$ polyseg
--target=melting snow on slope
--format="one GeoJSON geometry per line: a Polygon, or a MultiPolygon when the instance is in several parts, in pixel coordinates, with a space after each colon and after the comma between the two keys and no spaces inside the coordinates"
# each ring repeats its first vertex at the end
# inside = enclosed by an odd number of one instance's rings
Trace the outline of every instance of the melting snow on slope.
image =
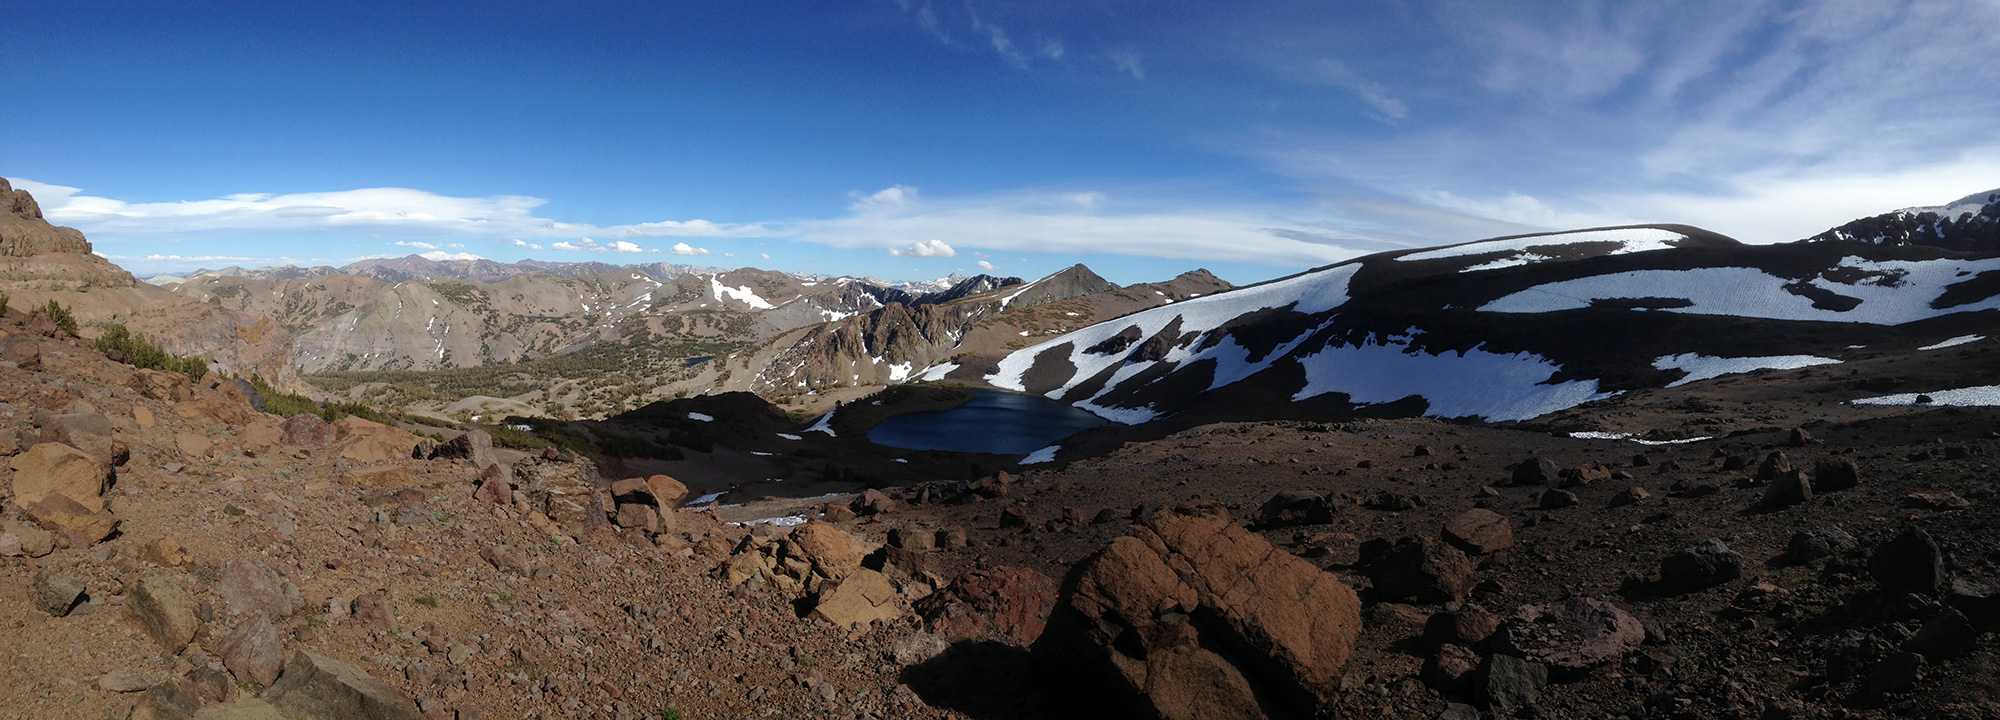
{"type": "Polygon", "coordinates": [[[704,505],[717,500],[728,492],[723,491],[700,496],[686,503],[685,507],[690,507],[704,505]]]}
{"type": "MultiPolygon", "coordinates": [[[[1931,405],[1946,406],[1993,406],[2000,405],[2000,385],[1988,385],[1935,391],[1921,394],[1929,396],[1931,405]]],[[[1853,400],[1851,404],[1882,405],[1905,405],[1918,404],[1919,393],[1902,393],[1898,394],[1853,400]]]]}
{"type": "Polygon", "coordinates": [[[1578,380],[1552,384],[1546,383],[1561,367],[1532,353],[1497,354],[1480,349],[1436,355],[1411,350],[1401,339],[1391,339],[1388,343],[1332,347],[1299,359],[1306,372],[1306,385],[1292,397],[1295,402],[1331,392],[1345,393],[1354,404],[1376,404],[1393,402],[1416,394],[1428,401],[1427,416],[1449,418],[1477,416],[1493,422],[1526,419],[1613,395],[1598,392],[1596,380],[1578,380]]]}
{"type": "MultiPolygon", "coordinates": [[[[1094,354],[1084,351],[1136,325],[1142,338],[1154,336],[1178,318],[1182,321],[1180,332],[1209,332],[1234,318],[1256,310],[1292,305],[1295,312],[1315,315],[1346,303],[1348,283],[1360,265],[1348,264],[1268,283],[1154,308],[1108,321],[1017,351],[1003,358],[987,381],[997,387],[1025,392],[1024,376],[1042,352],[1068,344],[1068,361],[1076,368],[1062,387],[1046,393],[1057,398],[1073,387],[1126,360],[1126,353],[1094,354]]],[[[1175,347],[1163,361],[1178,363],[1219,354],[1243,355],[1243,350],[1232,341],[1198,353],[1188,348],[1175,347]]],[[[1130,420],[1115,417],[1086,402],[1076,405],[1112,420],[1129,424],[1130,420]]],[[[1121,367],[1120,373],[1129,377],[1154,363],[1148,362],[1121,367]]],[[[1218,368],[1218,375],[1248,376],[1243,368],[1218,368]]],[[[1265,365],[1283,354],[1280,350],[1260,360],[1265,365]]],[[[1116,381],[1105,384],[1107,390],[1116,388],[1116,381]]]]}
{"type": "Polygon", "coordinates": [[[1051,445],[1038,450],[1025,456],[1018,464],[1025,465],[1052,462],[1060,448],[1060,445],[1051,445]]]}
{"type": "Polygon", "coordinates": [[[1918,350],[1924,351],[1941,349],[1979,341],[1985,339],[1984,336],[1975,334],[1955,337],[1930,345],[1918,348],[1918,350]]]}
{"type": "Polygon", "coordinates": [[[923,371],[915,378],[919,381],[930,382],[941,381],[951,372],[957,369],[959,364],[948,362],[930,367],[923,371]]]}
{"type": "Polygon", "coordinates": [[[1527,252],[1530,248],[1596,242],[1617,242],[1621,246],[1606,254],[1615,255],[1669,249],[1674,247],[1673,242],[1686,239],[1681,233],[1655,228],[1625,228],[1575,232],[1476,242],[1397,256],[1398,261],[1419,261],[1503,252],[1516,252],[1515,261],[1502,264],[1506,260],[1465,268],[1460,272],[1468,272],[1548,260],[1552,258],[1527,252]]]}
{"type": "Polygon", "coordinates": [[[1581,431],[1569,433],[1569,437],[1580,439],[1624,440],[1644,445],[1663,445],[1686,444],[1711,439],[1711,436],[1707,436],[1670,440],[1651,440],[1638,438],[1629,433],[1619,433],[1595,431],[1581,431]]]}
{"type": "Polygon", "coordinates": [[[899,382],[908,377],[913,365],[910,361],[898,364],[891,364],[889,367],[889,381],[894,382],[899,382]]]}
{"type": "Polygon", "coordinates": [[[1545,284],[1504,296],[1479,308],[1480,312],[1541,313],[1587,308],[1594,300],[1659,298],[1688,300],[1691,306],[1661,309],[1667,312],[1748,317],[1783,320],[1849,322],[1894,325],[1950,314],[2000,308],[2000,295],[1944,309],[1931,306],[1949,285],[1984,271],[2000,269],[2000,259],[1905,261],[1870,261],[1848,256],[1838,265],[1870,275],[1856,285],[1815,277],[1809,283],[1817,288],[1862,301],[1850,311],[1815,308],[1811,299],[1784,290],[1792,281],[1755,268],[1735,267],[1698,268],[1686,270],[1641,270],[1587,277],[1545,284]]]}
{"type": "Polygon", "coordinates": [[[1724,375],[1749,372],[1765,369],[1791,369],[1840,363],[1841,361],[1822,357],[1802,355],[1729,358],[1705,356],[1694,353],[1658,357],[1653,364],[1656,369],[1665,370],[1676,369],[1688,372],[1686,376],[1665,386],[1670,388],[1724,375]]]}
{"type": "Polygon", "coordinates": [[[830,425],[832,419],[834,415],[834,411],[830,411],[824,415],[812,426],[801,432],[823,432],[832,437],[837,437],[837,435],[830,425]]]}
{"type": "Polygon", "coordinates": [[[719,275],[711,276],[711,287],[715,301],[722,301],[726,297],[733,298],[754,308],[764,310],[772,309],[776,307],[759,296],[749,286],[729,287],[723,286],[719,281],[719,275]]]}
{"type": "Polygon", "coordinates": [[[800,435],[785,433],[778,433],[776,434],[779,438],[796,441],[804,439],[800,435]]]}
{"type": "Polygon", "coordinates": [[[689,419],[704,422],[713,422],[715,417],[702,413],[694,412],[690,412],[686,415],[689,419]]]}

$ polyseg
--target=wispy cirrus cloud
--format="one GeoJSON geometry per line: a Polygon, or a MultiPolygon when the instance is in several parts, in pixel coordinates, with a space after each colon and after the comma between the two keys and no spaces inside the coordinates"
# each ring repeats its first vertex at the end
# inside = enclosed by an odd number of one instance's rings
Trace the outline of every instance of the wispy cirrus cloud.
{"type": "MultiPolygon", "coordinates": [[[[16,186],[32,192],[50,221],[73,226],[87,233],[127,233],[200,235],[339,231],[489,238],[493,239],[607,237],[700,237],[733,238],[770,237],[778,232],[762,224],[729,224],[700,220],[671,220],[608,226],[567,222],[535,214],[547,201],[529,196],[452,197],[409,188],[373,188],[326,192],[278,194],[248,193],[201,200],[166,202],[130,202],[85,194],[78,188],[10,178],[16,186]]],[[[606,249],[627,253],[614,244],[606,249]]]]}

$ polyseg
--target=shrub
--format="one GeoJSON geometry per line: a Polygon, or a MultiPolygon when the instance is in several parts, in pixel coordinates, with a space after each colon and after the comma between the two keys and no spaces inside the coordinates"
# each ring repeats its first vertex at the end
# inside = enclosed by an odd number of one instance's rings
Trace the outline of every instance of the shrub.
{"type": "Polygon", "coordinates": [[[487,430],[494,445],[511,449],[522,450],[537,450],[550,446],[549,442],[529,432],[506,426],[500,426],[487,430]]]}
{"type": "Polygon", "coordinates": [[[124,356],[124,362],[138,368],[182,373],[195,381],[208,372],[208,363],[205,358],[180,356],[169,353],[146,337],[132,333],[121,323],[108,323],[103,326],[103,333],[92,343],[95,350],[108,353],[115,350],[124,356]]]}
{"type": "Polygon", "coordinates": [[[5,316],[10,296],[4,292],[0,292],[0,316],[5,316]]]}
{"type": "Polygon", "coordinates": [[[318,414],[326,421],[330,423],[347,416],[354,416],[382,424],[390,424],[391,420],[367,405],[353,402],[328,402],[321,406],[318,414]]]}
{"type": "Polygon", "coordinates": [[[319,408],[318,403],[304,396],[276,391],[260,376],[252,374],[250,381],[253,386],[265,399],[265,411],[288,419],[301,414],[318,414],[319,408]]]}
{"type": "Polygon", "coordinates": [[[45,315],[60,329],[72,336],[78,335],[78,329],[76,321],[70,311],[51,299],[45,306],[32,309],[29,314],[30,319],[37,315],[45,315]]]}

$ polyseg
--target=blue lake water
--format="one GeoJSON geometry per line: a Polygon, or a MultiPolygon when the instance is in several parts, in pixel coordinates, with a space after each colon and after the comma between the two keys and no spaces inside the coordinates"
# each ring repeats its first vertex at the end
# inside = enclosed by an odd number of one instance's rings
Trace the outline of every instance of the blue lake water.
{"type": "Polygon", "coordinates": [[[975,399],[949,410],[893,416],[872,428],[867,435],[869,440],[880,445],[917,450],[939,450],[1004,454],[1027,454],[1048,446],[1079,431],[1108,424],[1106,420],[1083,410],[1042,397],[979,388],[975,399]]]}

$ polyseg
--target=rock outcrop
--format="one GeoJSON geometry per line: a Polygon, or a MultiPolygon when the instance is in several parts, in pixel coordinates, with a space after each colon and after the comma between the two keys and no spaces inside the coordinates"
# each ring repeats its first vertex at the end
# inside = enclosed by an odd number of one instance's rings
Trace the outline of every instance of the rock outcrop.
{"type": "Polygon", "coordinates": [[[1361,626],[1358,597],[1346,584],[1238,526],[1174,513],[1160,513],[1073,568],[1063,584],[1062,598],[1034,650],[1050,680],[1069,691],[1072,701],[1108,712],[1160,718],[1256,718],[1309,716],[1333,694],[1361,626]]]}

